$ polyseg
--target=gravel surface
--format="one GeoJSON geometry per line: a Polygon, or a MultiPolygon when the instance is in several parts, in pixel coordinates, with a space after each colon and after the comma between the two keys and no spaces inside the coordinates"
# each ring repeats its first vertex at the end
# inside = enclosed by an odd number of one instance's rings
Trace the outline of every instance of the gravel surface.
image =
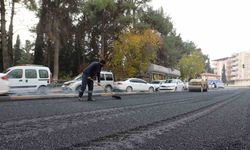
{"type": "Polygon", "coordinates": [[[26,101],[0,102],[0,149],[9,149],[13,150],[24,149],[70,149],[96,149],[100,150],[137,149],[147,150],[156,149],[217,149],[248,149],[249,137],[249,121],[250,107],[248,99],[250,95],[248,87],[243,89],[217,90],[202,93],[198,92],[177,92],[145,94],[139,95],[123,96],[121,100],[115,100],[108,96],[98,97],[96,101],[92,102],[85,101],[81,102],[75,98],[26,101]]]}

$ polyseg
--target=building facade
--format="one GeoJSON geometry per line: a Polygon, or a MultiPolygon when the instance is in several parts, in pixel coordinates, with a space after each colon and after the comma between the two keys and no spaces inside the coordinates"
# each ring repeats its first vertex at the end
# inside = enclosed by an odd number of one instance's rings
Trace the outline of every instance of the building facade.
{"type": "Polygon", "coordinates": [[[250,51],[244,51],[246,52],[235,53],[230,57],[223,58],[221,59],[213,60],[212,65],[213,63],[214,69],[214,73],[221,76],[222,72],[223,65],[225,65],[227,81],[235,85],[242,86],[249,86],[250,84],[250,51]]]}
{"type": "Polygon", "coordinates": [[[227,81],[232,80],[230,79],[231,75],[231,58],[229,57],[225,57],[227,58],[216,59],[218,60],[213,60],[214,71],[214,75],[215,74],[218,76],[220,76],[220,80],[222,75],[223,66],[225,66],[227,81]]]}
{"type": "Polygon", "coordinates": [[[149,81],[156,80],[164,80],[168,78],[179,78],[181,74],[179,70],[168,68],[158,65],[154,64],[150,64],[148,68],[148,74],[147,72],[149,79],[148,79],[149,81]]]}

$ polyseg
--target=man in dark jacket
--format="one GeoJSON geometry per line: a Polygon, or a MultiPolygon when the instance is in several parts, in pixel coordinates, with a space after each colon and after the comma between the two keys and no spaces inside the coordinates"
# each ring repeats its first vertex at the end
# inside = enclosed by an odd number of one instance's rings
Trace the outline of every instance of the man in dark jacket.
{"type": "Polygon", "coordinates": [[[103,60],[98,61],[100,62],[96,61],[95,61],[88,65],[83,72],[82,77],[82,84],[80,92],[79,90],[79,95],[78,99],[81,101],[82,100],[82,96],[86,88],[86,85],[88,85],[88,99],[86,100],[90,101],[93,101],[92,96],[93,90],[94,80],[93,80],[96,75],[98,80],[98,84],[100,87],[100,73],[102,68],[105,64],[106,62],[103,60]]]}

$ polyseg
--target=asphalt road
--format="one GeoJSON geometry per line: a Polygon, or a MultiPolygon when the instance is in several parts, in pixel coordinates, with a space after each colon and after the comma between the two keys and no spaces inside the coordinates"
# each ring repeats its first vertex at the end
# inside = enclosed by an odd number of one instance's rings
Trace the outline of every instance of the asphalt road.
{"type": "Polygon", "coordinates": [[[63,99],[25,101],[3,102],[0,103],[0,150],[16,150],[20,149],[45,150],[55,149],[68,150],[121,150],[125,149],[138,150],[194,150],[198,149],[219,150],[233,150],[250,149],[250,88],[217,90],[202,93],[194,92],[158,93],[126,96],[122,96],[122,100],[115,100],[108,96],[97,97],[95,102],[80,102],[73,98],[63,99]]]}

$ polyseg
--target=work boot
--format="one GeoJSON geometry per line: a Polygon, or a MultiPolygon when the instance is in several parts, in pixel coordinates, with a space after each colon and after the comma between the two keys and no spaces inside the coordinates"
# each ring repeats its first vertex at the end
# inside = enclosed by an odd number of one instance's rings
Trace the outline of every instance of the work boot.
{"type": "Polygon", "coordinates": [[[83,101],[82,95],[83,97],[83,92],[81,91],[79,91],[78,99],[79,101],[83,101]]]}
{"type": "Polygon", "coordinates": [[[83,98],[82,97],[78,97],[79,102],[80,101],[83,101],[83,98]]]}
{"type": "Polygon", "coordinates": [[[93,101],[96,100],[92,98],[92,92],[90,92],[88,93],[88,97],[87,101],[93,101]]]}

